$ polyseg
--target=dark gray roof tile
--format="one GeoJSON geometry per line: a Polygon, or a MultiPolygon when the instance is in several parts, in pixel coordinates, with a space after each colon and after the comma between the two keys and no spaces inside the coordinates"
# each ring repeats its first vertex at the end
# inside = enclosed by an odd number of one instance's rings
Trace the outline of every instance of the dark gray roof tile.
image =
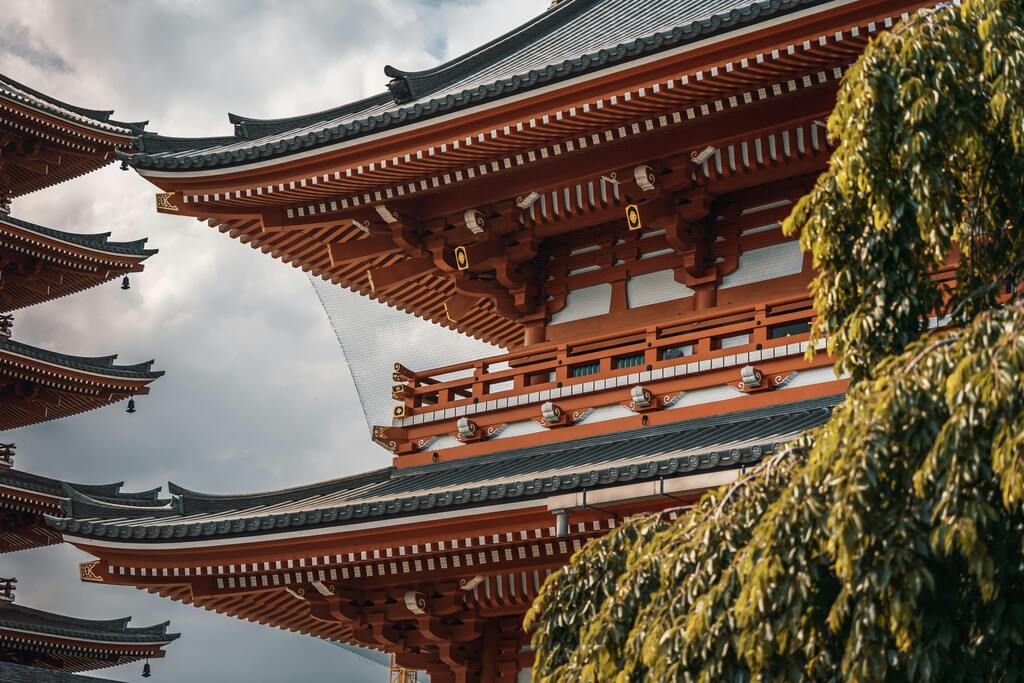
{"type": "Polygon", "coordinates": [[[80,675],[52,669],[45,669],[7,662],[0,662],[0,681],[7,683],[120,683],[111,679],[80,675]]]}
{"type": "Polygon", "coordinates": [[[113,111],[88,109],[63,102],[51,96],[28,87],[0,73],[0,95],[46,111],[74,123],[83,124],[109,132],[137,134],[143,131],[148,122],[135,122],[131,123],[112,120],[113,111]]]}
{"type": "Polygon", "coordinates": [[[0,606],[0,628],[12,628],[42,635],[52,635],[117,643],[168,643],[180,637],[180,634],[167,633],[168,622],[146,627],[133,628],[128,625],[132,617],[127,617],[110,620],[87,620],[38,610],[11,603],[0,606]]]}
{"type": "Polygon", "coordinates": [[[8,339],[0,339],[0,350],[75,370],[113,377],[154,380],[163,375],[164,371],[152,371],[153,360],[130,365],[115,365],[116,355],[97,357],[83,357],[60,353],[35,347],[8,339]]]}
{"type": "Polygon", "coordinates": [[[71,497],[68,518],[47,517],[47,523],[67,534],[159,542],[227,535],[256,535],[309,526],[335,526],[374,518],[405,517],[454,507],[478,507],[511,500],[522,500],[587,489],[605,487],[637,479],[684,477],[693,472],[738,467],[755,462],[803,432],[826,421],[840,396],[730,413],[677,423],[507,451],[453,461],[400,469],[394,467],[321,483],[272,492],[237,496],[200,494],[173,485],[171,493],[175,503],[163,507],[114,505],[83,494],[71,497]]]}
{"type": "Polygon", "coordinates": [[[140,137],[138,153],[118,155],[138,168],[187,171],[196,169],[233,166],[388,130],[595,71],[821,3],[828,0],[664,0],[657,2],[634,0],[564,0],[541,15],[506,34],[462,56],[428,70],[408,72],[387,65],[388,92],[317,113],[286,118],[263,120],[231,114],[228,118],[235,127],[235,137],[195,138],[172,138],[146,133],[140,137]]]}
{"type": "Polygon", "coordinates": [[[110,233],[86,234],[67,232],[31,223],[5,215],[0,217],[0,224],[5,224],[46,237],[90,249],[120,255],[148,257],[157,253],[157,249],[145,249],[147,238],[126,242],[119,242],[109,241],[110,233]]]}

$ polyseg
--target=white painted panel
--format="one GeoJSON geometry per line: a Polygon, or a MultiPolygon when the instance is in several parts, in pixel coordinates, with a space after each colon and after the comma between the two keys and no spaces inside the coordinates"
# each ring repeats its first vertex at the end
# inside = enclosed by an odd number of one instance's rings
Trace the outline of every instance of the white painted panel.
{"type": "Polygon", "coordinates": [[[519,671],[517,675],[516,683],[531,683],[532,679],[532,668],[524,668],[519,671]]]}
{"type": "Polygon", "coordinates": [[[610,311],[612,284],[605,283],[575,290],[569,292],[565,308],[552,315],[550,324],[554,325],[606,314],[610,311]]]}
{"type": "MultiPolygon", "coordinates": [[[[740,395],[738,391],[730,386],[722,385],[686,392],[680,400],[669,408],[674,409],[707,403],[732,399],[740,395]]],[[[737,371],[737,381],[739,374],[737,371]]]]}
{"type": "Polygon", "coordinates": [[[624,406],[618,403],[609,405],[597,407],[589,414],[585,420],[586,423],[592,423],[605,421],[634,415],[635,413],[624,406]]]}
{"type": "Polygon", "coordinates": [[[747,345],[749,342],[749,335],[745,334],[738,335],[727,337],[723,337],[721,340],[720,345],[722,349],[734,348],[735,347],[747,345]]]}
{"type": "Polygon", "coordinates": [[[802,271],[803,257],[798,241],[794,240],[776,245],[748,251],[740,255],[738,267],[736,271],[724,277],[720,289],[724,289],[797,274],[802,271]]]}
{"type": "Polygon", "coordinates": [[[466,445],[451,435],[443,435],[434,441],[426,450],[438,450],[451,448],[466,445]]]}
{"type": "Polygon", "coordinates": [[[805,370],[798,371],[797,376],[780,389],[784,390],[807,386],[833,381],[840,378],[835,373],[832,366],[827,366],[805,370]]]}
{"type": "MultiPolygon", "coordinates": [[[[508,424],[505,428],[491,439],[501,439],[530,434],[537,433],[545,431],[545,428],[533,420],[525,420],[508,424]]],[[[540,418],[540,412],[538,408],[537,415],[540,418]]]]}
{"type": "Polygon", "coordinates": [[[672,270],[663,270],[627,279],[627,296],[630,308],[636,308],[692,296],[694,291],[683,284],[676,281],[672,270]]]}

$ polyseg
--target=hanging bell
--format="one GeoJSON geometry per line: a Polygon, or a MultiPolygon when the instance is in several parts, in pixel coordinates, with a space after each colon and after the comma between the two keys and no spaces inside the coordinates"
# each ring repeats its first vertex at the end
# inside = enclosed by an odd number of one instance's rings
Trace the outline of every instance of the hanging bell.
{"type": "Polygon", "coordinates": [[[126,411],[128,414],[132,414],[136,412],[135,402],[132,396],[129,400],[126,411]]]}
{"type": "Polygon", "coordinates": [[[144,665],[141,676],[144,678],[148,678],[151,677],[151,668],[150,664],[147,659],[144,665]]]}
{"type": "Polygon", "coordinates": [[[129,277],[126,273],[122,279],[121,288],[123,290],[130,290],[130,284],[129,277]]]}

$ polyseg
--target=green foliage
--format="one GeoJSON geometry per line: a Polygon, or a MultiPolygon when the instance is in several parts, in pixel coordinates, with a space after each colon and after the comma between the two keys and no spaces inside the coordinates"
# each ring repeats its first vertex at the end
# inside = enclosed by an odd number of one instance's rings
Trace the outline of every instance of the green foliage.
{"type": "Polygon", "coordinates": [[[527,619],[538,654],[534,680],[549,681],[833,681],[1024,681],[1024,401],[1024,307],[1016,305],[981,313],[969,326],[937,336],[924,335],[901,355],[884,361],[873,379],[855,384],[828,424],[741,478],[735,485],[708,493],[693,510],[669,525],[660,518],[632,520],[605,539],[587,544],[566,568],[550,577],[527,619]]]}
{"type": "Polygon", "coordinates": [[[632,520],[607,537],[586,545],[566,568],[549,578],[527,619],[537,653],[534,680],[631,683],[637,681],[737,682],[1024,681],[1024,306],[996,304],[1005,280],[1019,278],[1024,260],[1024,191],[1024,0],[967,0],[915,18],[875,41],[845,79],[829,127],[839,144],[828,170],[786,223],[799,232],[820,273],[814,284],[818,317],[815,328],[853,378],[847,398],[825,425],[741,477],[734,485],[707,493],[693,510],[671,522],[661,517],[632,520]],[[956,290],[943,290],[931,276],[937,268],[959,257],[956,290]],[[936,313],[951,313],[957,326],[939,334],[922,333],[923,321],[936,313]]]}
{"type": "MultiPolygon", "coordinates": [[[[1024,211],[1020,180],[1024,175],[1024,13],[1020,0],[967,0],[960,9],[954,6],[920,16],[875,40],[845,77],[828,127],[838,144],[827,171],[784,224],[788,233],[800,233],[803,248],[811,253],[819,273],[813,285],[818,315],[814,331],[839,358],[840,369],[863,378],[886,356],[899,352],[920,334],[922,319],[962,301],[964,295],[1024,258],[1024,236],[1019,228],[1024,211]],[[959,296],[947,297],[930,273],[956,255],[957,248],[963,254],[958,268],[959,296]]],[[[990,298],[970,301],[967,314],[973,314],[993,303],[990,298]]]]}

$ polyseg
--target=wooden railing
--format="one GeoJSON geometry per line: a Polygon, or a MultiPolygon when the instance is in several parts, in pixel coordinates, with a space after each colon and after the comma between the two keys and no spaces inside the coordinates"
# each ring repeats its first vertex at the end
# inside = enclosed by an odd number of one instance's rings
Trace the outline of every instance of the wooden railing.
{"type": "MultiPolygon", "coordinates": [[[[683,364],[691,364],[740,353],[770,348],[805,340],[814,313],[811,299],[804,294],[749,306],[700,312],[671,323],[592,337],[568,343],[533,346],[506,354],[422,371],[414,371],[396,364],[392,397],[401,403],[395,410],[396,424],[403,426],[450,419],[464,406],[494,402],[494,410],[509,407],[505,400],[526,394],[634,374],[640,371],[653,371],[683,364]]],[[[489,412],[478,406],[473,413],[489,412]]]]}

